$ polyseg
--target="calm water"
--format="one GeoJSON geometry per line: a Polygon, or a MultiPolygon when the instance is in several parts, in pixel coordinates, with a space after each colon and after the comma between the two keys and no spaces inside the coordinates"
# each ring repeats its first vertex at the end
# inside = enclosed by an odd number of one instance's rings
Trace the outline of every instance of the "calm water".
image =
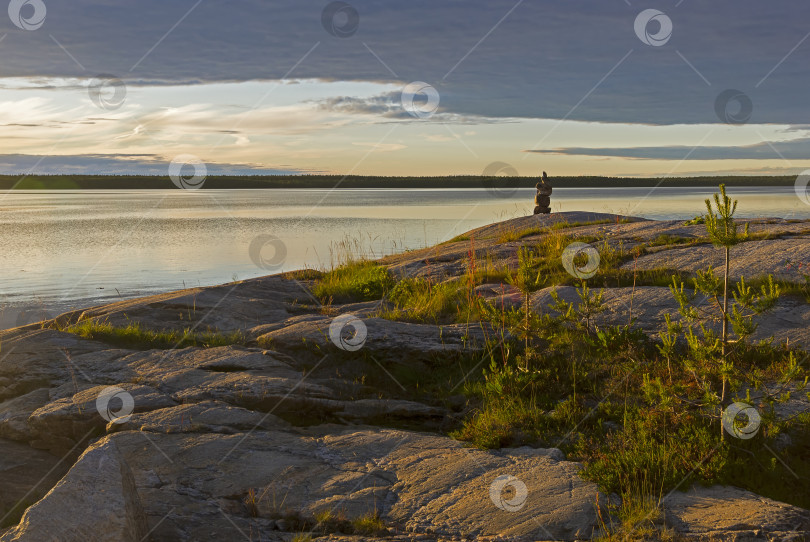
{"type": "MultiPolygon", "coordinates": [[[[2,230],[0,301],[0,327],[11,327],[77,308],[196,285],[210,285],[300,268],[329,266],[336,246],[348,238],[367,255],[379,255],[435,244],[481,225],[531,213],[534,189],[519,190],[508,197],[499,197],[483,189],[384,190],[379,189],[334,190],[147,191],[47,191],[15,192],[0,195],[0,223],[2,230]],[[281,240],[250,244],[260,234],[265,242],[271,235],[281,240]]],[[[658,219],[688,219],[704,211],[703,200],[716,190],[710,189],[590,189],[554,188],[553,211],[581,210],[627,214],[658,219]]],[[[740,201],[738,215],[754,217],[810,218],[810,208],[797,197],[792,187],[770,188],[735,188],[729,192],[740,201]]]]}

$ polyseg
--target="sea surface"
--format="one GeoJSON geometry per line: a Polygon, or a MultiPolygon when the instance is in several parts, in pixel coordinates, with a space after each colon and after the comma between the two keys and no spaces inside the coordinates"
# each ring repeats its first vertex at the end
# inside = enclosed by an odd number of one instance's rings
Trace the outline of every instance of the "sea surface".
{"type": "MultiPolygon", "coordinates": [[[[17,191],[0,194],[0,278],[0,329],[44,319],[69,310],[198,285],[210,285],[302,268],[328,268],[349,250],[371,257],[432,245],[488,223],[532,213],[534,189],[494,192],[483,189],[349,189],[331,190],[279,189],[215,191],[141,190],[17,191]]],[[[688,219],[705,211],[704,200],[717,190],[710,188],[555,188],[552,203],[553,212],[578,210],[632,215],[654,219],[688,219]]],[[[774,217],[810,219],[810,209],[790,187],[747,187],[729,189],[729,194],[739,200],[738,217],[774,217]]]]}

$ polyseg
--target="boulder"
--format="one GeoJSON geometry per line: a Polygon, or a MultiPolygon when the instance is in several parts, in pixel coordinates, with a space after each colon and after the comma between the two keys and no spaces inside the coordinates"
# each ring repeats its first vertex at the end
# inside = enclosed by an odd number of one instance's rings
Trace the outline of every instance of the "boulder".
{"type": "Polygon", "coordinates": [[[58,484],[40,501],[28,508],[18,525],[0,537],[0,542],[36,542],[54,540],[62,542],[139,542],[147,537],[149,531],[131,470],[122,457],[113,441],[104,439],[88,449],[58,484]]]}
{"type": "Polygon", "coordinates": [[[110,433],[130,430],[166,433],[182,433],[186,432],[201,433],[233,433],[260,428],[287,428],[290,424],[275,416],[232,406],[218,401],[205,401],[200,403],[180,405],[132,415],[125,423],[109,423],[106,430],[110,433]]]}
{"type": "MultiPolygon", "coordinates": [[[[479,349],[485,342],[485,336],[479,325],[450,324],[442,326],[427,324],[416,324],[389,320],[377,317],[361,320],[367,332],[360,354],[369,354],[386,363],[412,363],[416,360],[427,362],[441,363],[440,358],[450,354],[479,349]]],[[[294,324],[260,336],[258,342],[270,345],[275,349],[291,352],[295,351],[309,354],[315,360],[321,359],[325,354],[336,354],[345,353],[330,338],[330,326],[334,318],[324,317],[294,324]]]]}
{"type": "Polygon", "coordinates": [[[50,401],[49,389],[45,388],[40,388],[19,397],[0,403],[0,437],[21,442],[29,442],[34,435],[28,423],[28,419],[32,413],[50,401]]]}

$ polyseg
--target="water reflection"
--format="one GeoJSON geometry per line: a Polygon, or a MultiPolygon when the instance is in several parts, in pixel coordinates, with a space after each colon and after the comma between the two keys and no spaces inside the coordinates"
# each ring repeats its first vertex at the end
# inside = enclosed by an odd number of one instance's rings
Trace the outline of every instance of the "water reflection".
{"type": "MultiPolygon", "coordinates": [[[[250,258],[250,243],[259,235],[270,235],[283,240],[287,255],[278,270],[328,266],[335,257],[335,245],[348,241],[373,256],[436,244],[483,224],[531,213],[534,189],[517,190],[512,198],[497,198],[484,189],[386,190],[345,190],[123,191],[39,191],[7,193],[0,201],[0,220],[4,242],[1,250],[0,326],[8,327],[74,308],[196,285],[209,285],[268,274],[250,258]]],[[[685,219],[704,212],[703,200],[716,191],[710,188],[701,189],[645,188],[587,189],[557,187],[552,200],[552,211],[583,210],[636,215],[656,219],[685,219]]],[[[738,215],[753,217],[810,218],[810,208],[798,199],[792,187],[776,188],[730,188],[729,193],[740,201],[738,215]]]]}

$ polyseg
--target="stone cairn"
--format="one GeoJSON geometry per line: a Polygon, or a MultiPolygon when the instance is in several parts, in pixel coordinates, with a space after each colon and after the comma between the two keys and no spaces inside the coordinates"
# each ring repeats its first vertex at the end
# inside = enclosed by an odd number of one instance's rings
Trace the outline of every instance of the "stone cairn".
{"type": "Polygon", "coordinates": [[[552,193],[552,187],[548,180],[545,170],[542,175],[542,181],[536,184],[537,192],[535,198],[535,203],[534,214],[548,214],[551,212],[550,203],[550,197],[552,193]]]}

